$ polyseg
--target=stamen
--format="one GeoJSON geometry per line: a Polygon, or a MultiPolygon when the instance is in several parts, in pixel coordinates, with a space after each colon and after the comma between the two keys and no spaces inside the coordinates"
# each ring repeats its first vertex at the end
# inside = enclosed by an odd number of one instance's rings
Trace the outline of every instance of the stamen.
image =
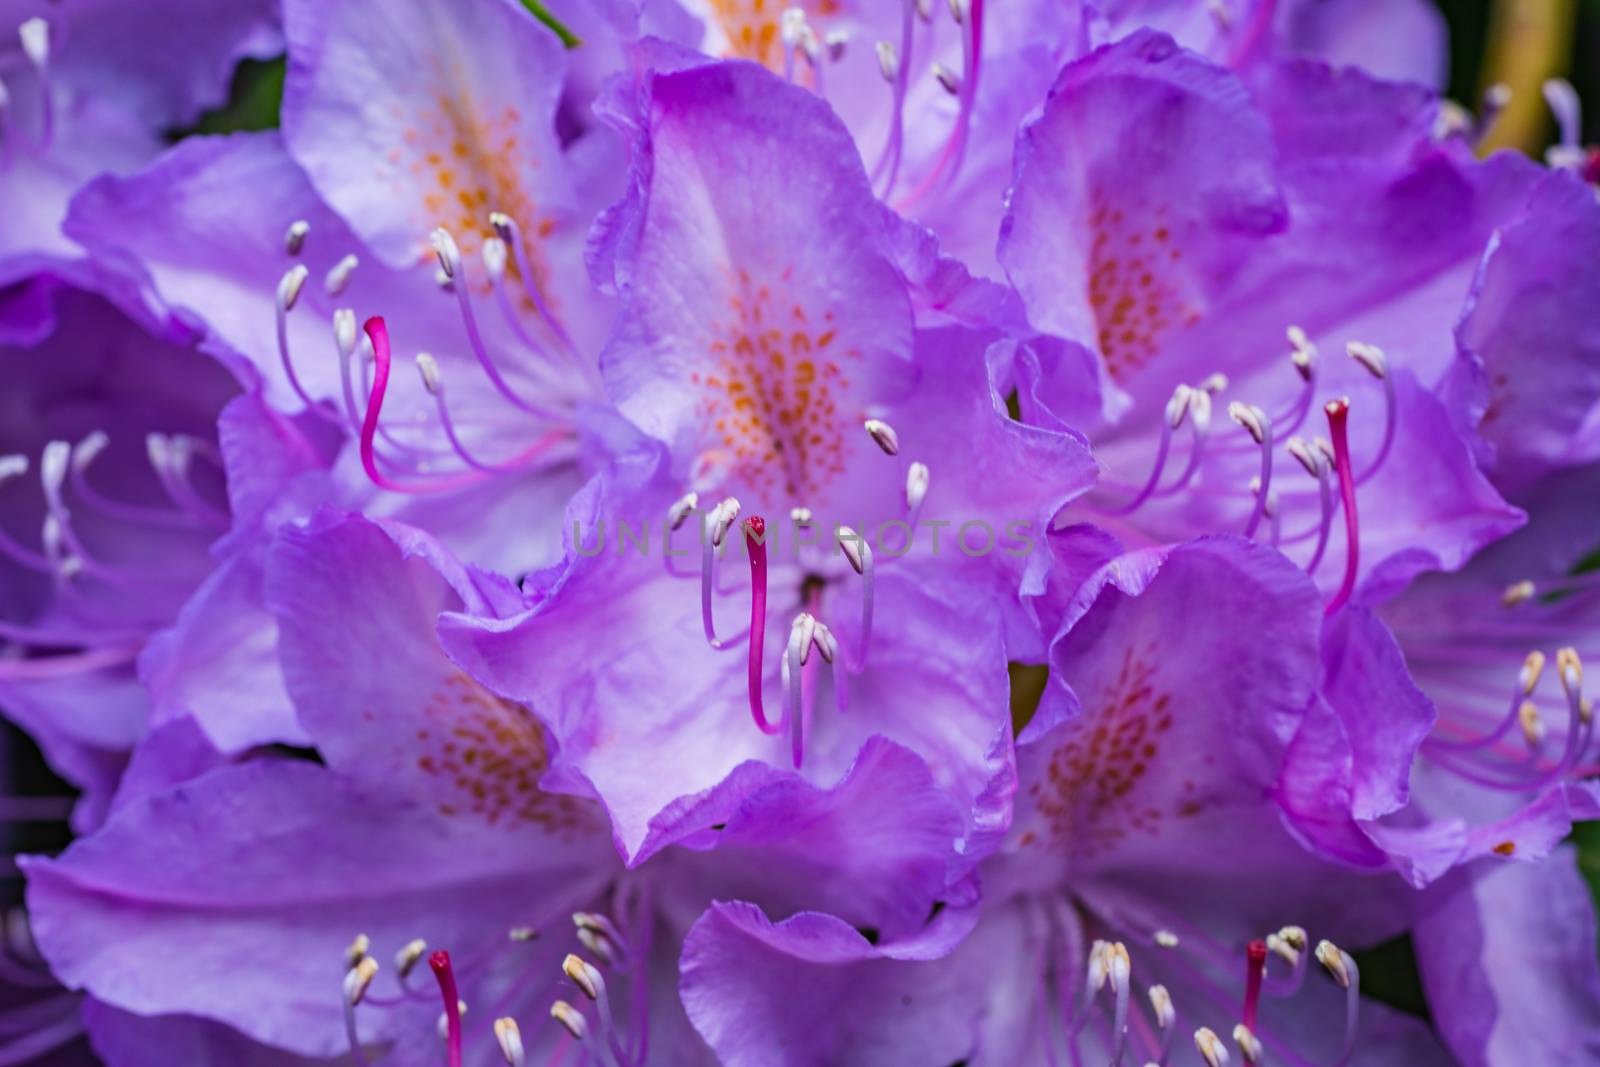
{"type": "Polygon", "coordinates": [[[550,1008],[550,1014],[562,1027],[582,1045],[588,1057],[594,1062],[610,1067],[617,1067],[617,1062],[611,1054],[609,1046],[599,1041],[589,1028],[585,1019],[571,1004],[558,999],[550,1008]]]}
{"type": "Polygon", "coordinates": [[[1354,1048],[1359,1018],[1359,969],[1354,959],[1327,940],[1321,940],[1316,948],[1315,953],[1317,959],[1340,986],[1347,991],[1346,1027],[1343,1051],[1334,1067],[1343,1067],[1349,1060],[1354,1048]]]}
{"type": "Polygon", "coordinates": [[[1537,707],[1532,701],[1523,701],[1518,707],[1517,716],[1525,741],[1530,750],[1536,752],[1541,749],[1546,736],[1545,728],[1540,718],[1537,707]]]}
{"type": "Polygon", "coordinates": [[[296,264],[283,275],[277,289],[275,309],[276,334],[280,360],[291,388],[308,410],[315,410],[315,405],[299,379],[290,356],[287,329],[287,316],[298,300],[308,277],[308,270],[304,264],[296,264]]]}
{"type": "Polygon", "coordinates": [[[1206,1027],[1201,1027],[1195,1031],[1194,1042],[1197,1049],[1209,1067],[1226,1067],[1230,1062],[1230,1057],[1226,1047],[1214,1031],[1206,1027]]]}
{"type": "Polygon", "coordinates": [[[326,274],[324,284],[325,292],[331,297],[336,297],[342,294],[347,287],[355,269],[359,266],[359,259],[355,254],[351,253],[342,257],[326,274]]]}
{"type": "Polygon", "coordinates": [[[710,536],[705,539],[702,557],[701,580],[701,600],[703,631],[707,641],[713,649],[721,650],[732,646],[716,636],[713,608],[713,596],[719,552],[727,531],[738,516],[740,506],[737,498],[729,497],[719,503],[711,513],[710,536]]]}
{"type": "Polygon", "coordinates": [[[429,958],[429,965],[438,983],[444,1006],[448,1067],[463,1067],[461,1008],[456,981],[448,952],[443,949],[432,953],[429,958]]]}
{"type": "Polygon", "coordinates": [[[1120,1067],[1126,1049],[1128,1029],[1127,1025],[1131,974],[1131,960],[1126,946],[1121,941],[1111,944],[1107,952],[1108,978],[1114,997],[1112,1029],[1113,1041],[1111,1067],[1120,1067]]]}
{"type": "Polygon", "coordinates": [[[560,421],[557,414],[527,401],[512,389],[499,370],[484,341],[473,310],[469,289],[461,276],[462,264],[458,245],[447,229],[440,227],[430,233],[430,242],[435,252],[441,272],[451,283],[456,295],[461,316],[471,349],[497,391],[509,402],[525,412],[554,421],[560,421]]]}
{"type": "MultiPolygon", "coordinates": [[[[952,16],[962,29],[962,76],[957,80],[956,92],[959,104],[955,123],[940,155],[916,186],[894,205],[900,210],[907,210],[917,203],[943,179],[952,181],[960,171],[965,155],[978,86],[982,53],[983,15],[983,0],[950,0],[952,16]]],[[[885,187],[885,193],[893,189],[894,182],[893,173],[885,187]]],[[[902,68],[902,81],[907,73],[902,68]]],[[[935,66],[936,75],[942,68],[935,66]]]]}
{"type": "Polygon", "coordinates": [[[51,35],[49,22],[41,17],[32,17],[22,22],[17,30],[23,52],[34,69],[39,87],[41,115],[40,146],[48,149],[53,139],[53,121],[54,103],[50,72],[51,35]]]}
{"type": "Polygon", "coordinates": [[[932,66],[932,75],[946,92],[953,96],[959,96],[962,88],[962,81],[960,76],[950,70],[941,63],[935,62],[932,66]]]}
{"type": "Polygon", "coordinates": [[[1268,935],[1265,942],[1269,952],[1290,965],[1291,973],[1286,979],[1269,980],[1263,985],[1274,997],[1290,997],[1296,995],[1301,987],[1305,972],[1307,936],[1303,928],[1296,926],[1284,926],[1277,933],[1268,935]]]}
{"type": "Polygon", "coordinates": [[[1153,939],[1157,946],[1166,949],[1171,949],[1177,947],[1180,942],[1178,936],[1170,931],[1164,929],[1155,931],[1153,939]]]}
{"type": "Polygon", "coordinates": [[[309,224],[306,220],[301,219],[291,223],[285,232],[284,245],[286,253],[292,257],[298,256],[302,251],[310,229],[309,224]]]}
{"type": "Polygon", "coordinates": [[[368,1062],[360,1042],[355,1016],[355,1007],[361,1002],[378,970],[378,963],[369,956],[365,956],[357,963],[348,969],[343,980],[343,1016],[347,1040],[352,1060],[360,1067],[367,1067],[368,1062]]]}
{"type": "Polygon", "coordinates": [[[1252,538],[1267,510],[1270,493],[1273,453],[1272,424],[1265,412],[1257,406],[1231,402],[1227,410],[1229,417],[1245,429],[1260,447],[1261,463],[1258,486],[1254,488],[1256,503],[1243,534],[1244,538],[1252,538]]]}
{"type": "Polygon", "coordinates": [[[1357,479],[1356,484],[1360,485],[1371,479],[1383,465],[1392,447],[1396,431],[1397,413],[1392,376],[1388,372],[1387,359],[1380,348],[1360,342],[1351,342],[1347,347],[1348,354],[1383,385],[1385,402],[1385,433],[1378,452],[1367,468],[1357,479]]]}
{"type": "Polygon", "coordinates": [[[885,454],[892,457],[898,455],[900,448],[897,432],[887,422],[874,418],[870,418],[864,421],[864,429],[885,454]]]}
{"type": "Polygon", "coordinates": [[[396,953],[395,964],[398,975],[403,980],[411,974],[416,964],[427,952],[427,946],[425,941],[419,938],[409,942],[396,953]]]}
{"type": "Polygon", "coordinates": [[[896,183],[903,150],[904,126],[904,111],[909,79],[909,57],[912,48],[915,12],[915,0],[902,0],[901,40],[898,47],[887,41],[876,41],[875,50],[880,72],[885,81],[892,86],[892,104],[890,126],[884,147],[872,171],[871,179],[875,186],[883,178],[882,190],[886,194],[893,190],[896,183]]]}
{"type": "Polygon", "coordinates": [[[668,523],[671,531],[677,531],[684,523],[689,515],[697,509],[699,498],[698,493],[691,491],[681,497],[671,505],[668,511],[668,523]]]}
{"type": "Polygon", "coordinates": [[[897,79],[899,66],[898,56],[893,43],[886,41],[878,41],[875,45],[875,51],[881,73],[885,81],[892,83],[897,79]]]}
{"type": "Polygon", "coordinates": [[[863,578],[862,593],[861,635],[859,651],[850,671],[858,674],[865,668],[870,644],[874,603],[874,576],[873,553],[868,542],[849,527],[841,525],[836,532],[840,548],[853,569],[863,578]]]}
{"type": "Polygon", "coordinates": [[[1181,382],[1175,389],[1165,408],[1165,416],[1162,421],[1155,461],[1144,485],[1126,504],[1104,513],[1113,516],[1130,514],[1137,510],[1155,494],[1169,455],[1173,431],[1181,426],[1189,412],[1195,390],[1181,382]]]}
{"type": "Polygon", "coordinates": [[[803,668],[809,657],[810,648],[815,641],[817,622],[808,612],[800,612],[793,621],[784,654],[782,676],[785,697],[784,720],[790,731],[792,762],[799,769],[803,760],[805,727],[803,701],[803,668]]]}
{"type": "Polygon", "coordinates": [[[535,307],[536,311],[563,346],[573,357],[575,361],[582,362],[570,337],[562,324],[550,308],[538,286],[516,221],[508,214],[497,211],[491,213],[489,219],[492,227],[511,253],[526,294],[535,307]]]}
{"type": "Polygon", "coordinates": [[[1479,113],[1471,128],[1472,142],[1475,148],[1481,146],[1513,99],[1513,92],[1509,86],[1503,83],[1494,83],[1484,89],[1480,101],[1479,113]]]}
{"type": "Polygon", "coordinates": [[[510,1017],[502,1017],[494,1021],[493,1032],[502,1054],[509,1067],[524,1067],[526,1056],[519,1028],[515,1020],[510,1017]]]}
{"type": "Polygon", "coordinates": [[[769,723],[764,713],[762,692],[764,676],[763,655],[767,608],[767,551],[765,543],[766,527],[762,516],[752,516],[743,523],[751,576],[751,614],[747,677],[748,701],[754,721],[762,732],[769,735],[776,733],[781,727],[781,723],[769,723]]]}
{"type": "Polygon", "coordinates": [[[1148,989],[1148,997],[1157,1026],[1160,1031],[1159,1064],[1166,1064],[1169,1058],[1176,1031],[1175,1026],[1176,1016],[1174,1003],[1165,985],[1155,984],[1148,989]]]}
{"type": "Polygon", "coordinates": [[[601,1021],[601,1027],[612,1054],[617,1060],[622,1061],[628,1058],[621,1043],[604,978],[599,970],[576,955],[569,954],[563,959],[562,971],[596,1007],[601,1021]]]}
{"type": "Polygon", "coordinates": [[[1359,565],[1359,525],[1357,511],[1356,489],[1352,475],[1347,429],[1349,402],[1346,397],[1327,402],[1324,409],[1329,423],[1345,521],[1347,544],[1347,556],[1345,572],[1340,586],[1325,608],[1325,613],[1331,615],[1346,603],[1353,592],[1359,565]]]}
{"type": "Polygon", "coordinates": [[[1243,1061],[1247,1064],[1254,1065],[1260,1063],[1263,1053],[1261,1042],[1254,1035],[1249,1027],[1241,1023],[1234,1027],[1232,1034],[1236,1044],[1239,1048],[1243,1061]]]}

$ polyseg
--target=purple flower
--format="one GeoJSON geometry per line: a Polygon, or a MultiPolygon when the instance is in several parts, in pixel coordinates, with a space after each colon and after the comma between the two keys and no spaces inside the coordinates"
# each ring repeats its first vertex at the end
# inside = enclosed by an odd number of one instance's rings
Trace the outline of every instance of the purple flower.
{"type": "Polygon", "coordinates": [[[1297,749],[1317,693],[1321,605],[1310,582],[1277,554],[1233,540],[1213,539],[1178,547],[1157,561],[1124,560],[1092,581],[1092,605],[1051,654],[1052,677],[1068,687],[1071,709],[1042,708],[1019,739],[1016,815],[1000,851],[978,868],[984,900],[964,916],[944,915],[917,937],[874,945],[830,915],[806,913],[776,924],[748,905],[718,905],[690,932],[684,952],[684,1002],[691,1020],[728,1065],[756,1064],[777,1047],[793,1062],[830,1062],[864,1048],[863,1061],[1029,1063],[1157,1061],[1193,1042],[1214,1064],[1259,1042],[1270,1061],[1303,1062],[1409,1063],[1449,1062],[1423,1026],[1359,1001],[1359,976],[1346,949],[1392,933],[1406,923],[1407,894],[1398,878],[1357,873],[1307,852],[1281,796],[1323,768],[1297,749]],[[1327,967],[1335,982],[1305,973],[1327,967]]]}
{"type": "Polygon", "coordinates": [[[557,999],[580,1005],[569,1028],[592,1050],[614,1041],[632,1061],[700,1063],[707,1055],[678,1007],[673,969],[683,928],[714,898],[754,900],[780,913],[818,906],[894,937],[916,927],[945,887],[945,854],[959,831],[959,816],[916,756],[882,739],[868,744],[837,784],[825,789],[754,764],[739,769],[739,797],[686,812],[699,830],[679,850],[630,869],[612,852],[604,808],[582,793],[557,792],[552,740],[528,709],[493,696],[441,654],[433,633],[440,610],[489,611],[512,595],[505,583],[459,564],[415,530],[327,513],[305,529],[282,532],[269,562],[269,595],[279,622],[285,673],[303,722],[324,763],[261,756],[132,798],[100,831],[81,840],[59,860],[28,862],[35,937],[64,982],[90,992],[112,1017],[188,1015],[225,1022],[249,1038],[301,1056],[379,1055],[394,1063],[441,1063],[445,1050],[434,1032],[441,1002],[420,964],[431,948],[450,952],[450,980],[471,1011],[446,1013],[447,1043],[477,1064],[497,1062],[495,1018],[520,1019],[522,1042],[537,1061],[574,1039],[545,1018],[557,999]]]}
{"type": "Polygon", "coordinates": [[[268,57],[281,48],[272,4],[261,1],[181,0],[164,6],[158,20],[138,4],[93,2],[64,5],[25,0],[7,5],[0,23],[0,172],[6,176],[8,207],[0,232],[0,284],[11,283],[48,268],[87,282],[96,272],[60,228],[70,197],[89,179],[105,171],[135,168],[158,154],[167,130],[193,122],[204,108],[223,102],[229,70],[244,56],[268,57]]]}
{"type": "Polygon", "coordinates": [[[0,493],[4,494],[0,563],[7,594],[0,636],[8,653],[0,667],[0,702],[9,717],[34,736],[55,769],[86,793],[74,821],[87,828],[102,819],[128,751],[166,701],[157,670],[166,629],[215,565],[208,549],[230,526],[230,513],[214,425],[218,412],[239,388],[222,368],[181,340],[154,337],[99,297],[40,276],[0,292],[0,355],[7,363],[9,407],[0,444],[0,493]]]}

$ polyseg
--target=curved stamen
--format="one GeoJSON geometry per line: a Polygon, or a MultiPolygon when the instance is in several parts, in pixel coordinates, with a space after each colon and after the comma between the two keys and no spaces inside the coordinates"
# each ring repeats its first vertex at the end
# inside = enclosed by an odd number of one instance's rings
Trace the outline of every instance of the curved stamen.
{"type": "MultiPolygon", "coordinates": [[[[962,73],[958,80],[958,112],[956,122],[939,156],[914,188],[896,203],[897,210],[909,210],[935,188],[942,177],[947,183],[954,181],[964,161],[978,86],[982,46],[984,0],[951,0],[951,11],[962,31],[962,73]]],[[[886,191],[894,187],[891,179],[886,191]]]]}
{"type": "Polygon", "coordinates": [[[1329,424],[1345,519],[1347,554],[1345,572],[1340,586],[1325,608],[1325,613],[1331,615],[1346,603],[1354,590],[1359,564],[1359,527],[1355,486],[1352,474],[1347,429],[1349,402],[1347,398],[1340,398],[1325,404],[1325,411],[1329,424]]]}
{"type": "Polygon", "coordinates": [[[1175,482],[1154,492],[1151,498],[1160,499],[1173,495],[1184,490],[1198,473],[1205,451],[1206,439],[1210,424],[1212,410],[1211,395],[1205,388],[1191,389],[1187,414],[1191,429],[1191,450],[1189,460],[1175,482]]]}
{"type": "Polygon", "coordinates": [[[797,769],[803,761],[805,726],[803,704],[804,670],[814,638],[816,623],[810,613],[802,612],[793,620],[782,663],[782,679],[785,699],[784,716],[781,725],[787,725],[790,732],[792,762],[797,769]]]}
{"type": "Polygon", "coordinates": [[[896,182],[903,150],[904,132],[904,110],[908,86],[916,0],[902,0],[902,16],[901,39],[898,48],[889,42],[879,41],[876,46],[880,70],[886,81],[892,85],[893,99],[890,130],[882,153],[873,169],[872,182],[876,185],[881,177],[887,174],[882,186],[884,193],[892,191],[896,182]]]}
{"type": "Polygon", "coordinates": [[[1523,719],[1521,706],[1537,685],[1545,664],[1545,656],[1541,651],[1535,650],[1528,654],[1523,666],[1519,671],[1517,683],[1514,688],[1508,712],[1494,729],[1478,738],[1458,741],[1429,737],[1428,746],[1459,752],[1466,752],[1492,747],[1523,719]]]}
{"type": "Polygon", "coordinates": [[[752,588],[751,597],[751,618],[749,631],[747,684],[749,706],[755,723],[763,733],[770,735],[781,729],[781,723],[769,723],[764,713],[762,693],[764,674],[763,654],[767,607],[767,571],[766,526],[762,516],[752,516],[742,524],[749,558],[752,588]]]}
{"type": "Polygon", "coordinates": [[[1155,494],[1169,455],[1173,431],[1179,427],[1187,416],[1192,391],[1188,385],[1180,384],[1176,388],[1167,405],[1161,424],[1160,436],[1156,456],[1150,473],[1144,485],[1127,503],[1102,513],[1111,516],[1119,516],[1133,513],[1155,494]]]}
{"type": "Polygon", "coordinates": [[[1385,427],[1383,439],[1378,452],[1368,466],[1356,480],[1357,485],[1364,484],[1374,476],[1383,465],[1391,450],[1395,438],[1397,425],[1397,409],[1393,382],[1384,353],[1378,347],[1358,342],[1352,342],[1346,347],[1349,355],[1381,383],[1384,391],[1385,413],[1385,427]]]}
{"type": "Polygon", "coordinates": [[[469,288],[462,274],[462,263],[458,246],[447,229],[440,227],[431,232],[430,241],[436,254],[440,269],[456,295],[463,324],[472,351],[497,391],[509,402],[524,412],[555,421],[560,421],[557,414],[523,399],[504,378],[484,342],[473,308],[469,288]]]}
{"type": "Polygon", "coordinates": [[[354,1008],[362,1002],[370,985],[378,970],[378,964],[372,957],[364,955],[345,971],[342,1000],[344,1024],[351,1058],[358,1067],[367,1067],[368,1062],[359,1039],[354,1008]]]}
{"type": "Polygon", "coordinates": [[[275,302],[275,329],[280,361],[291,389],[308,410],[319,410],[299,379],[290,354],[287,327],[287,315],[295,306],[305,285],[309,272],[304,264],[295,264],[280,279],[275,302]]]}
{"type": "Polygon", "coordinates": [[[564,441],[568,435],[564,429],[552,429],[541,435],[535,442],[507,461],[494,463],[477,459],[460,440],[445,397],[445,387],[436,361],[428,353],[419,353],[416,359],[425,389],[436,399],[436,409],[441,426],[452,449],[469,467],[486,474],[501,474],[515,472],[564,441]]]}
{"type": "Polygon", "coordinates": [[[1560,78],[1553,78],[1544,82],[1542,89],[1544,97],[1556,121],[1560,135],[1560,143],[1546,150],[1546,161],[1550,166],[1565,169],[1577,169],[1583,165],[1585,157],[1581,144],[1582,132],[1582,110],[1580,97],[1570,82],[1560,78]]]}
{"type": "Polygon", "coordinates": [[[1108,981],[1113,994],[1111,1067],[1121,1067],[1127,1043],[1128,1028],[1127,1024],[1129,1003],[1131,968],[1131,960],[1126,946],[1120,942],[1114,942],[1107,951],[1108,981]]]}
{"type": "Polygon", "coordinates": [[[494,212],[489,216],[491,225],[510,251],[527,296],[534,305],[538,314],[572,356],[582,365],[582,361],[573,342],[562,324],[548,304],[539,288],[531,266],[518,224],[511,216],[502,212],[494,212]]]}
{"type": "Polygon", "coordinates": [[[1335,1067],[1343,1067],[1349,1060],[1354,1050],[1359,1018],[1359,1004],[1360,1000],[1359,979],[1360,972],[1355,960],[1347,953],[1339,949],[1329,941],[1323,940],[1317,945],[1315,953],[1318,960],[1341,987],[1347,991],[1346,1027],[1342,1054],[1335,1063],[1335,1067]]]}
{"type": "Polygon", "coordinates": [[[1285,926],[1275,933],[1268,935],[1265,942],[1270,954],[1285,961],[1290,967],[1290,974],[1283,978],[1265,977],[1263,990],[1269,995],[1280,998],[1292,997],[1300,991],[1306,971],[1307,947],[1307,935],[1303,928],[1296,926],[1285,926]]]}
{"type": "Polygon", "coordinates": [[[720,650],[729,649],[737,638],[719,639],[716,633],[712,597],[715,587],[717,567],[726,533],[738,516],[740,506],[737,498],[727,497],[711,511],[708,534],[704,540],[701,573],[701,602],[703,631],[708,643],[713,649],[720,650]]]}
{"type": "Polygon", "coordinates": [[[462,1047],[462,1030],[459,993],[449,954],[446,950],[438,950],[429,955],[429,965],[438,983],[444,1006],[448,1067],[462,1067],[463,1060],[462,1047]]]}
{"type": "Polygon", "coordinates": [[[866,667],[871,638],[874,604],[874,559],[872,550],[866,540],[847,526],[840,526],[836,532],[840,549],[852,567],[863,579],[860,646],[854,661],[850,666],[851,672],[858,674],[866,667]]]}
{"type": "Polygon", "coordinates": [[[1269,501],[1273,454],[1273,437],[1271,421],[1260,407],[1234,402],[1228,405],[1228,416],[1247,431],[1260,448],[1261,458],[1259,485],[1252,488],[1256,499],[1255,507],[1243,533],[1244,537],[1248,539],[1253,537],[1267,511],[1269,501]]]}

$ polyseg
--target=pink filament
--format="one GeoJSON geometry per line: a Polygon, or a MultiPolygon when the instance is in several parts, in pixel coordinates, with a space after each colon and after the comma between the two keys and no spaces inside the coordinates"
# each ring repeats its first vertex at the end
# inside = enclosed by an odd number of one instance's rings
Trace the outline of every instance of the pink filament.
{"type": "Polygon", "coordinates": [[[449,1067],[462,1067],[463,1062],[461,1017],[459,1010],[459,995],[448,952],[442,949],[432,953],[429,959],[429,965],[438,982],[443,1000],[445,1016],[447,1021],[447,1054],[449,1067]]]}
{"type": "Polygon", "coordinates": [[[762,695],[763,679],[763,654],[767,604],[767,553],[765,543],[765,522],[762,516],[752,516],[742,524],[748,551],[752,585],[750,634],[748,646],[748,699],[754,722],[767,735],[775,734],[783,724],[769,722],[764,712],[762,695]]]}
{"type": "Polygon", "coordinates": [[[1356,496],[1347,433],[1349,402],[1345,399],[1337,399],[1325,405],[1334,451],[1345,521],[1347,544],[1346,568],[1340,587],[1327,604],[1325,613],[1331,615],[1348,601],[1354,589],[1359,562],[1359,528],[1356,503],[1356,496]]]}

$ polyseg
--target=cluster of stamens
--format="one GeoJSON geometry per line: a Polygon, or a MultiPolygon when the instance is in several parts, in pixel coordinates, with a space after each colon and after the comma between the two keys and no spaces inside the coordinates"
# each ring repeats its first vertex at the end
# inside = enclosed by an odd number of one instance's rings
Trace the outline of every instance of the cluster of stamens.
{"type": "MultiPolygon", "coordinates": [[[[313,400],[296,369],[289,345],[288,317],[300,300],[310,273],[303,263],[293,264],[280,279],[276,300],[276,332],[280,359],[289,387],[310,410],[358,439],[364,472],[380,488],[403,493],[447,492],[558,460],[569,451],[575,437],[573,405],[598,386],[597,370],[580,354],[536,282],[517,222],[499,211],[489,216],[494,234],[483,241],[482,258],[488,288],[502,318],[529,359],[521,361],[541,400],[531,400],[508,378],[485,339],[459,247],[450,232],[440,227],[430,235],[440,288],[455,299],[466,346],[499,399],[526,425],[527,444],[509,456],[487,458],[470,446],[448,402],[444,372],[434,354],[418,353],[415,360],[422,386],[434,405],[432,420],[420,411],[414,423],[392,427],[382,424],[381,412],[390,387],[392,355],[387,325],[382,317],[370,317],[359,334],[354,309],[340,307],[332,312],[334,346],[339,364],[341,404],[313,400]],[[507,275],[513,265],[522,282],[520,296],[511,296],[507,275]],[[533,309],[533,324],[525,323],[514,301],[520,299],[533,309]]],[[[360,263],[355,254],[346,254],[325,274],[323,289],[329,298],[342,297],[360,263]]],[[[299,219],[287,228],[283,246],[290,257],[299,257],[307,242],[311,227],[299,219]]]]}
{"type": "MultiPolygon", "coordinates": [[[[873,623],[876,560],[868,539],[846,524],[835,526],[831,545],[814,547],[842,558],[861,581],[860,644],[852,653],[844,649],[822,617],[823,593],[832,583],[814,572],[805,573],[801,582],[801,609],[794,617],[779,665],[784,698],[781,716],[775,721],[766,714],[763,695],[765,673],[764,640],[768,613],[769,527],[763,515],[739,520],[741,505],[737,497],[724,497],[708,511],[700,511],[700,490],[695,489],[678,498],[667,510],[668,537],[682,528],[692,514],[700,516],[701,565],[699,574],[703,631],[708,644],[719,652],[737,647],[742,640],[748,652],[747,697],[752,717],[759,730],[771,736],[788,731],[794,766],[802,764],[817,682],[809,678],[814,654],[831,669],[835,700],[841,713],[848,709],[847,675],[859,675],[866,668],[873,623]],[[748,628],[732,636],[719,636],[714,610],[719,561],[737,523],[749,564],[751,584],[751,614],[748,628]]],[[[902,513],[913,530],[929,489],[931,474],[926,464],[915,460],[905,464],[902,513]]],[[[899,434],[884,419],[868,418],[862,428],[885,456],[896,459],[900,453],[899,434]]],[[[815,519],[808,507],[798,506],[789,511],[790,528],[796,535],[816,529],[815,519]]],[[[676,577],[690,577],[674,569],[669,539],[664,555],[668,572],[676,577]]]]}
{"type": "MultiPolygon", "coordinates": [[[[1336,513],[1343,509],[1347,547],[1346,565],[1341,582],[1326,606],[1330,615],[1348,601],[1353,591],[1359,563],[1359,532],[1355,489],[1371,480],[1386,463],[1396,437],[1397,411],[1393,381],[1386,355],[1374,345],[1351,341],[1346,354],[1382,387],[1384,402],[1384,435],[1374,456],[1358,474],[1354,469],[1346,430],[1352,401],[1342,396],[1322,405],[1330,433],[1309,442],[1299,434],[1311,411],[1316,390],[1318,353],[1303,330],[1294,325],[1287,329],[1291,366],[1303,384],[1296,400],[1276,416],[1249,402],[1231,401],[1225,409],[1229,419],[1248,435],[1249,445],[1260,453],[1259,470],[1247,484],[1253,507],[1240,532],[1247,538],[1262,538],[1264,524],[1271,528],[1265,540],[1281,548],[1315,540],[1305,570],[1313,574],[1324,557],[1336,513]],[[1275,452],[1278,442],[1317,483],[1318,521],[1302,530],[1286,532],[1282,527],[1285,498],[1273,486],[1275,452]]],[[[1100,514],[1115,517],[1131,515],[1155,501],[1166,499],[1185,491],[1210,492],[1196,483],[1206,456],[1231,451],[1231,446],[1209,444],[1214,399],[1228,389],[1228,378],[1214,373],[1198,385],[1178,384],[1164,410],[1152,471],[1124,504],[1098,508],[1100,514]],[[1188,424],[1191,441],[1187,463],[1174,481],[1163,484],[1176,433],[1188,424]]]]}

